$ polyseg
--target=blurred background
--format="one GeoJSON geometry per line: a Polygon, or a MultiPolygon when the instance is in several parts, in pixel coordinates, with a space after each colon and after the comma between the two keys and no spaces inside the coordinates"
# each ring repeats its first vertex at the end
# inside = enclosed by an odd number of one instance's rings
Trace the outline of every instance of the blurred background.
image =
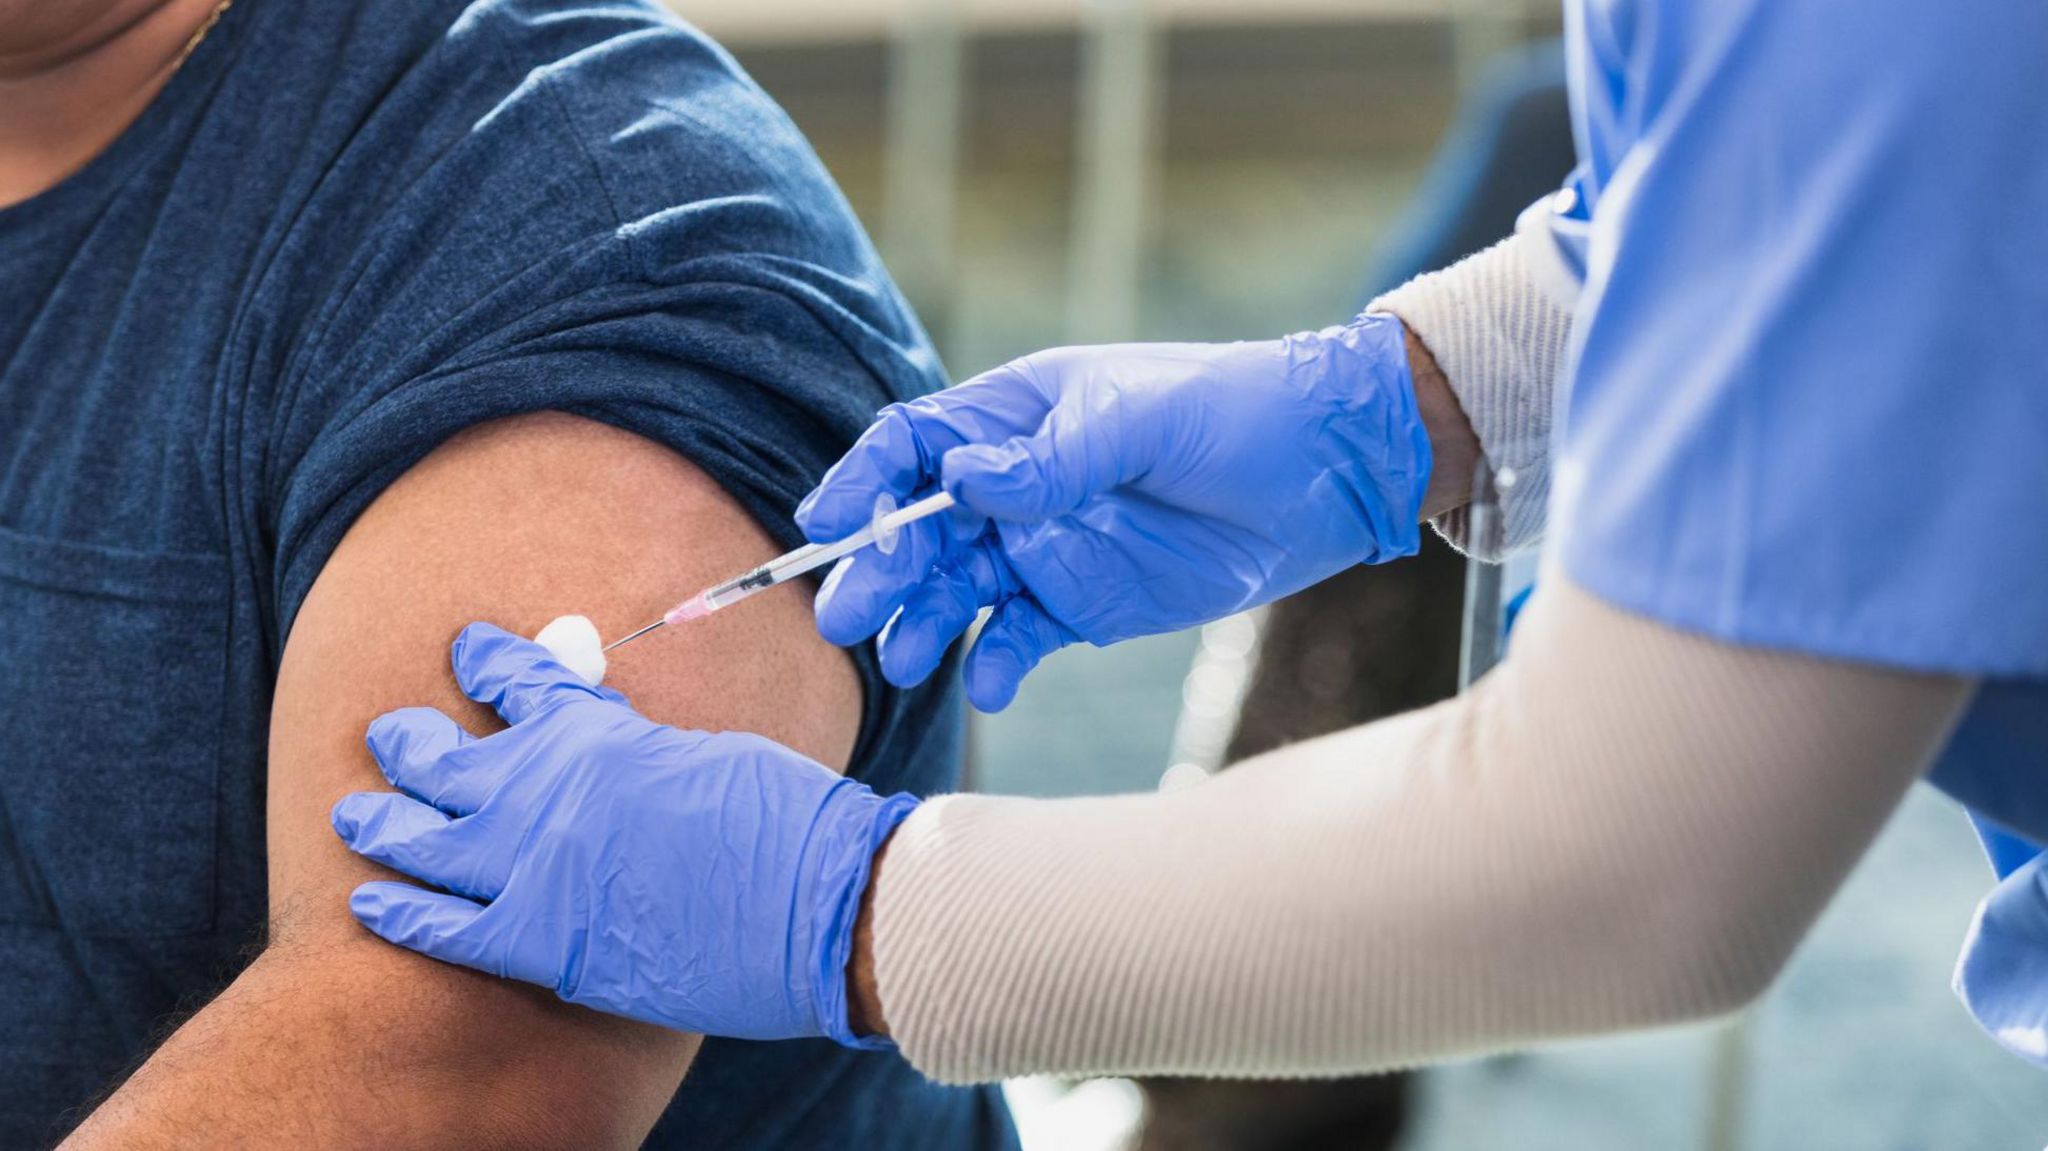
{"type": "MultiPolygon", "coordinates": [[[[1555,0],[669,0],[680,14],[721,38],[806,131],[873,234],[958,380],[1045,345],[1121,340],[1263,338],[1346,320],[1376,291],[1487,245],[1571,166],[1555,0]]],[[[1393,1148],[2033,1148],[2048,1140],[2048,1084],[1978,1034],[1947,989],[1952,958],[1989,877],[1959,810],[1924,789],[1903,810],[1768,1000],[1738,1023],[1625,1038],[1399,1076],[1330,1084],[1015,1083],[1010,1091],[1029,1147],[1230,1149],[1393,1148]]],[[[1455,691],[1464,563],[1433,542],[1420,559],[1352,574],[1262,614],[1191,634],[1055,656],[1003,716],[975,718],[971,787],[1045,796],[1147,789],[1175,761],[1216,767],[1271,746],[1430,702],[1455,691]]]]}

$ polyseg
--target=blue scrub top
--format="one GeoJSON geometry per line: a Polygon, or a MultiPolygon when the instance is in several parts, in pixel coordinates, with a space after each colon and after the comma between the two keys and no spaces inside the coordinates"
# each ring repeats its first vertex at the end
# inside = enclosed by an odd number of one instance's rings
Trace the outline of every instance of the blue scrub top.
{"type": "MultiPolygon", "coordinates": [[[[2048,72],[2048,5],[1980,0],[1945,6],[1902,0],[1569,0],[1566,48],[1580,167],[1545,210],[1560,263],[1583,281],[1570,375],[1559,396],[1550,543],[1572,579],[1621,608],[1732,642],[1987,680],[1982,702],[1934,778],[2008,831],[2048,841],[2048,568],[2048,72]]],[[[2047,967],[2048,907],[2036,883],[2025,930],[1979,932],[1976,944],[2032,948],[2032,961],[1996,963],[2006,1007],[2026,999],[2035,1039],[2014,1043],[2011,1025],[1993,1025],[2010,1046],[2041,1060],[2048,978],[2023,987],[2007,977],[2047,967]]],[[[1999,843],[2010,864],[2030,851],[2010,838],[1999,843]]]]}

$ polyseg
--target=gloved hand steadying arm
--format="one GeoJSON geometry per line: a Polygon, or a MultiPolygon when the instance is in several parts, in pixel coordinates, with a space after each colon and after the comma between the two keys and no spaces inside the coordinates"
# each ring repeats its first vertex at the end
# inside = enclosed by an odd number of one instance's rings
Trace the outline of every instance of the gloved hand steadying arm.
{"type": "Polygon", "coordinates": [[[407,709],[382,716],[371,726],[368,743],[386,777],[405,793],[353,793],[333,808],[334,828],[354,851],[446,891],[375,881],[356,888],[350,908],[365,927],[392,942],[452,963],[554,988],[563,1000],[681,1030],[756,1040],[824,1036],[852,1046],[887,1046],[851,1035],[845,999],[845,968],[873,854],[918,801],[907,795],[884,797],[764,737],[677,730],[639,716],[617,692],[591,686],[531,641],[481,623],[467,628],[453,645],[454,674],[466,694],[497,709],[510,728],[478,740],[434,709],[407,709]]]}
{"type": "Polygon", "coordinates": [[[926,678],[983,606],[996,609],[966,662],[969,697],[985,711],[1006,707],[1024,676],[1047,654],[1080,639],[1100,645],[1192,626],[1288,595],[1353,565],[1411,555],[1419,545],[1419,515],[1431,468],[1430,442],[1417,408],[1401,324],[1391,316],[1367,315],[1351,325],[1265,343],[1133,345],[1059,349],[1027,357],[947,391],[889,408],[798,509],[798,522],[813,541],[834,541],[867,524],[881,493],[904,501],[943,483],[962,508],[911,526],[892,555],[870,550],[841,563],[819,593],[817,620],[826,639],[848,646],[882,630],[881,667],[890,681],[907,686],[926,678]]]}

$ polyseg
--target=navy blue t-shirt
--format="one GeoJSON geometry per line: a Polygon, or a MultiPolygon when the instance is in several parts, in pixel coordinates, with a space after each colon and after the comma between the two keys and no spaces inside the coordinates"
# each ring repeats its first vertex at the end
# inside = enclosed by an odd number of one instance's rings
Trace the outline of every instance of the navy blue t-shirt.
{"type": "MultiPolygon", "coordinates": [[[[275,672],[295,611],[350,522],[397,476],[457,430],[512,413],[557,408],[632,430],[679,450],[717,479],[775,536],[793,546],[792,507],[881,406],[940,384],[934,356],[840,196],[796,129],[717,47],[649,6],[513,0],[255,0],[234,6],[139,120],[89,166],[49,192],[0,211],[0,881],[0,1147],[45,1142],[146,1053],[155,1034],[230,980],[265,921],[264,747],[275,672]]],[[[995,1095],[929,1085],[895,1055],[850,1053],[824,1042],[761,1044],[708,1042],[650,1146],[987,1146],[1015,1141],[995,1095]]],[[[949,689],[892,690],[862,652],[865,714],[852,772],[882,790],[943,788],[960,753],[960,715],[949,689]]]]}

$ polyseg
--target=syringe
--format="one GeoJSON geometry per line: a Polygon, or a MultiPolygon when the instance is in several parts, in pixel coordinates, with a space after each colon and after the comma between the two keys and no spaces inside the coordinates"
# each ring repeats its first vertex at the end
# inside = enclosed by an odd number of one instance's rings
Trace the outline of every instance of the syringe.
{"type": "Polygon", "coordinates": [[[885,554],[893,553],[903,527],[956,506],[953,496],[942,492],[901,508],[886,494],[878,496],[870,525],[841,540],[827,544],[810,544],[787,553],[741,575],[706,588],[668,611],[663,617],[603,648],[606,653],[664,626],[679,624],[707,616],[773,587],[799,577],[871,545],[885,554]]]}

